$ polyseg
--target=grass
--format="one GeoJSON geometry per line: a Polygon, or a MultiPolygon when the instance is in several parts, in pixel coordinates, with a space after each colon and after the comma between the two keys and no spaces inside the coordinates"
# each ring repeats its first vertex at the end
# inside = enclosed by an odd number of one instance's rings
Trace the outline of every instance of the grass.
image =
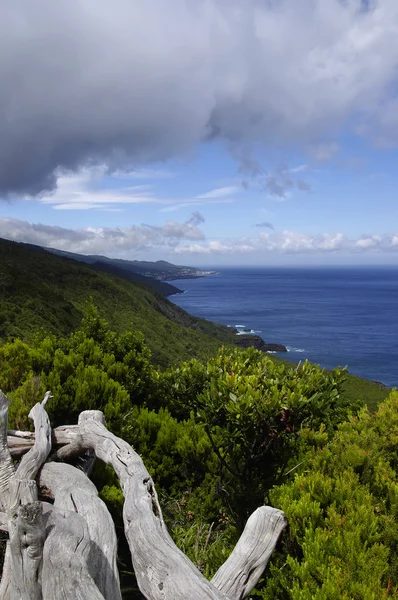
{"type": "Polygon", "coordinates": [[[343,388],[344,396],[354,400],[359,398],[363,400],[371,411],[376,411],[379,403],[387,398],[391,390],[391,389],[381,383],[370,381],[348,373],[348,376],[343,388]]]}

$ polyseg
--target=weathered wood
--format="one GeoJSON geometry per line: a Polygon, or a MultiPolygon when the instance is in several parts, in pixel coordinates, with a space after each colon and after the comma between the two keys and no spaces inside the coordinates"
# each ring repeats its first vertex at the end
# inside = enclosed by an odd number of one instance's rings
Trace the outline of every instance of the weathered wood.
{"type": "Polygon", "coordinates": [[[64,511],[68,510],[76,513],[83,518],[87,527],[87,533],[90,545],[89,557],[87,561],[87,568],[100,592],[108,600],[117,600],[121,599],[119,576],[117,566],[117,538],[114,524],[110,514],[102,500],[98,497],[98,493],[95,486],[82,471],[68,464],[51,462],[45,464],[39,474],[38,483],[52,493],[55,507],[64,511]]]}
{"type": "Polygon", "coordinates": [[[269,507],[261,507],[251,517],[233,553],[209,583],[191,562],[175,545],[166,528],[153,482],[140,456],[125,442],[106,430],[102,412],[86,411],[80,414],[78,426],[67,426],[51,430],[45,408],[48,392],[43,403],[35,405],[30,414],[35,423],[35,434],[17,431],[7,431],[7,403],[2,414],[0,401],[0,435],[2,439],[4,456],[12,466],[10,446],[15,456],[24,454],[15,474],[14,469],[4,477],[4,494],[8,501],[8,524],[0,511],[0,527],[8,528],[11,541],[7,551],[0,591],[0,600],[37,600],[121,600],[118,572],[116,566],[116,536],[113,522],[94,485],[82,470],[63,462],[45,462],[53,448],[52,460],[71,460],[81,456],[80,465],[86,472],[96,457],[113,467],[119,479],[125,498],[123,513],[126,534],[139,587],[148,600],[239,600],[247,597],[260,578],[282,531],[287,524],[283,512],[269,507]],[[37,483],[45,497],[54,500],[54,505],[37,501],[37,483]]]}
{"type": "MultiPolygon", "coordinates": [[[[35,437],[35,433],[16,430],[7,430],[7,444],[12,458],[19,458],[25,454],[34,445],[35,437]]],[[[79,441],[80,435],[80,428],[76,425],[72,425],[68,426],[61,426],[52,430],[51,435],[52,447],[59,447],[66,444],[69,444],[75,441],[79,441]]]]}
{"type": "Polygon", "coordinates": [[[45,514],[47,518],[46,535],[43,552],[42,581],[42,600],[104,600],[104,596],[102,595],[89,572],[88,563],[90,559],[91,543],[84,518],[74,512],[62,510],[47,504],[43,503],[45,514]]]}
{"type": "Polygon", "coordinates": [[[11,565],[11,556],[10,541],[7,542],[2,574],[0,584],[0,600],[10,600],[11,582],[12,578],[11,565]]]}
{"type": "Polygon", "coordinates": [[[37,486],[35,480],[38,471],[49,455],[51,448],[51,429],[45,405],[51,394],[47,391],[42,403],[37,403],[29,413],[29,417],[34,421],[35,431],[35,438],[34,445],[22,459],[9,485],[9,528],[11,559],[11,577],[10,600],[40,600],[42,595],[40,577],[45,530],[42,512],[42,504],[38,502],[37,486]]]}
{"type": "Polygon", "coordinates": [[[141,591],[149,600],[183,600],[226,599],[225,595],[217,590],[211,583],[207,581],[191,562],[176,546],[169,535],[165,525],[153,482],[140,457],[126,442],[118,438],[108,431],[105,426],[96,420],[96,411],[84,411],[78,419],[84,441],[95,451],[96,457],[113,467],[120,480],[125,499],[123,513],[126,537],[130,548],[134,570],[141,591]]]}
{"type": "Polygon", "coordinates": [[[16,476],[21,479],[35,479],[38,471],[49,455],[51,450],[51,428],[48,416],[45,410],[45,406],[51,395],[49,391],[46,393],[42,403],[38,403],[30,410],[29,417],[34,421],[35,431],[35,438],[33,446],[26,455],[24,455],[16,471],[16,476]]]}
{"type": "Polygon", "coordinates": [[[240,600],[247,597],[260,579],[282,532],[287,525],[286,517],[282,511],[266,506],[259,508],[251,515],[241,536],[231,555],[215,574],[212,580],[213,585],[228,596],[232,600],[240,600]]]}
{"type": "Polygon", "coordinates": [[[8,399],[0,389],[0,510],[5,512],[8,508],[9,490],[9,483],[15,471],[8,445],[7,440],[8,410],[8,399]]]}
{"type": "Polygon", "coordinates": [[[13,531],[10,537],[11,559],[11,570],[12,576],[10,600],[42,600],[40,575],[45,531],[42,506],[41,502],[35,502],[20,506],[13,527],[13,531]]]}
{"type": "MultiPolygon", "coordinates": [[[[15,470],[7,442],[8,410],[8,400],[4,393],[0,389],[0,507],[2,511],[8,511],[9,503],[9,492],[10,482],[15,472],[15,470]]],[[[6,547],[2,576],[0,584],[0,600],[9,600],[10,596],[12,575],[11,562],[11,550],[9,540],[6,547]]],[[[5,512],[5,518],[7,521],[7,531],[8,529],[8,512],[5,512]]]]}
{"type": "Polygon", "coordinates": [[[8,532],[8,518],[7,513],[3,512],[0,512],[0,530],[4,532],[8,532]]]}

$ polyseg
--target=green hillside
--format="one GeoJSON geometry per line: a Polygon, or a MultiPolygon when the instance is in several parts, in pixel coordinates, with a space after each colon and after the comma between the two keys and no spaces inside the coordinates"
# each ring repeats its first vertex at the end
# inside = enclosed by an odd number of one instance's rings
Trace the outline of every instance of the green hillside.
{"type": "MultiPolygon", "coordinates": [[[[0,339],[15,338],[27,339],[39,329],[59,335],[66,335],[77,328],[81,322],[86,302],[91,298],[112,329],[121,332],[133,327],[143,332],[147,344],[151,350],[154,364],[163,367],[193,358],[204,359],[215,354],[221,344],[235,344],[236,338],[229,328],[190,315],[147,286],[127,279],[129,275],[120,271],[117,275],[96,270],[95,265],[90,265],[51,253],[39,247],[0,239],[0,339]]],[[[380,384],[349,375],[344,387],[345,394],[352,399],[362,398],[372,410],[388,395],[389,389],[380,384]]],[[[275,362],[291,364],[277,357],[271,357],[275,362]]],[[[157,284],[169,285],[158,280],[157,284]]]]}
{"type": "Polygon", "coordinates": [[[103,268],[107,267],[108,272],[114,269],[118,271],[124,271],[136,277],[145,278],[149,277],[161,281],[200,277],[205,273],[199,269],[192,267],[177,265],[171,263],[163,260],[154,261],[144,261],[117,259],[99,255],[84,255],[60,250],[52,248],[44,248],[48,251],[57,255],[76,260],[83,263],[92,264],[103,268]]]}
{"type": "Polygon", "coordinates": [[[193,357],[202,358],[215,353],[221,343],[233,343],[234,335],[226,328],[191,316],[160,295],[152,292],[148,287],[114,275],[97,271],[94,267],[52,254],[41,248],[0,239],[0,338],[18,337],[27,338],[40,328],[59,335],[66,335],[80,324],[86,302],[91,298],[114,330],[121,332],[132,326],[143,332],[156,364],[163,366],[193,357]]]}

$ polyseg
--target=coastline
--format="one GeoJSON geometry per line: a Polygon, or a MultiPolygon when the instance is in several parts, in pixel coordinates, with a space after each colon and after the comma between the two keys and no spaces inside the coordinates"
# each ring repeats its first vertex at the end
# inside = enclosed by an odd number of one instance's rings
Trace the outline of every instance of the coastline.
{"type": "Polygon", "coordinates": [[[202,278],[179,286],[185,293],[169,299],[192,315],[235,329],[240,337],[259,335],[265,342],[276,342],[285,345],[287,352],[279,355],[293,364],[306,360],[330,370],[348,365],[350,374],[390,389],[398,386],[397,373],[395,368],[398,349],[394,298],[398,292],[398,281],[391,269],[276,269],[229,269],[217,271],[219,276],[202,278]],[[383,312],[377,309],[383,301],[383,312]]]}

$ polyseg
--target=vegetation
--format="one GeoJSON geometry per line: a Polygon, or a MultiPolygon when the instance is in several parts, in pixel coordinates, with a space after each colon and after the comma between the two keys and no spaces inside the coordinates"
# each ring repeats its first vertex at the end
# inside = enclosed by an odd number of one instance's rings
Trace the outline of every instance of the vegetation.
{"type": "Polygon", "coordinates": [[[127,260],[111,258],[100,255],[84,255],[55,249],[51,248],[47,248],[47,250],[60,256],[65,256],[72,259],[89,264],[93,264],[101,269],[107,267],[109,271],[116,270],[119,272],[123,271],[131,276],[152,277],[156,281],[162,281],[182,279],[189,277],[196,277],[201,276],[202,272],[198,269],[191,267],[176,265],[163,260],[154,261],[147,261],[127,260]]]}
{"type": "MultiPolygon", "coordinates": [[[[342,393],[348,375],[343,371],[326,372],[313,365],[278,364],[257,350],[222,349],[205,363],[194,360],[160,371],[153,364],[142,334],[131,330],[121,333],[113,332],[92,304],[88,305],[80,328],[64,338],[37,333],[29,342],[16,339],[0,345],[0,376],[3,390],[11,397],[10,415],[12,428],[27,428],[27,412],[48,388],[55,396],[47,405],[52,424],[74,423],[81,409],[99,409],[105,412],[109,428],[137,448],[155,481],[173,538],[207,576],[211,576],[228,555],[252,509],[265,501],[285,511],[291,528],[284,536],[267,575],[251,597],[290,599],[370,598],[396,597],[398,532],[394,519],[398,506],[398,487],[397,483],[398,395],[394,392],[373,416],[359,399],[354,401],[342,393]]],[[[128,561],[121,528],[122,497],[116,478],[109,469],[97,467],[94,479],[115,520],[120,536],[120,564],[123,572],[128,561]]],[[[140,598],[139,592],[130,584],[126,597],[140,598]]]]}
{"type": "MultiPolygon", "coordinates": [[[[19,338],[30,342],[38,330],[42,330],[43,334],[53,334],[58,337],[74,332],[81,322],[87,301],[92,300],[113,330],[119,333],[132,329],[142,332],[146,344],[151,352],[151,361],[155,366],[163,368],[194,358],[205,360],[211,356],[215,356],[221,344],[231,348],[237,339],[229,328],[190,315],[166,299],[162,294],[169,293],[163,289],[154,289],[130,278],[135,273],[120,267],[120,263],[148,268],[148,264],[159,268],[174,267],[168,263],[137,263],[133,261],[120,261],[102,262],[100,268],[56,255],[38,247],[0,239],[0,340],[19,338]]],[[[349,400],[363,399],[374,409],[388,394],[389,390],[379,384],[348,375],[343,391],[349,400]]],[[[272,356],[271,360],[278,364],[290,365],[288,361],[272,356]]],[[[170,285],[147,277],[145,281],[155,285],[170,285]]]]}
{"type": "Polygon", "coordinates": [[[151,350],[153,363],[163,367],[192,357],[203,358],[215,354],[221,343],[233,343],[234,337],[229,328],[193,317],[147,287],[117,276],[97,271],[94,267],[52,254],[42,249],[0,239],[0,338],[15,338],[28,339],[39,329],[58,335],[67,335],[76,329],[81,321],[86,302],[91,298],[114,330],[121,333],[133,327],[143,333],[146,342],[151,350]]]}
{"type": "MultiPolygon", "coordinates": [[[[233,337],[227,329],[194,318],[145,287],[37,249],[1,241],[0,290],[2,298],[0,320],[0,386],[10,398],[10,427],[27,429],[29,409],[51,388],[54,398],[46,405],[53,426],[75,422],[81,409],[103,410],[109,428],[138,450],[155,482],[168,525],[176,542],[207,577],[211,577],[233,548],[249,513],[263,501],[283,510],[290,521],[266,574],[251,596],[271,600],[335,600],[398,598],[398,480],[398,395],[381,385],[349,375],[346,370],[328,372],[308,363],[295,365],[252,349],[233,349],[233,337]]],[[[118,531],[120,568],[127,582],[125,598],[142,598],[128,569],[128,551],[123,532],[121,515],[123,499],[116,476],[110,469],[97,465],[92,476],[114,519],[118,531]]]]}

